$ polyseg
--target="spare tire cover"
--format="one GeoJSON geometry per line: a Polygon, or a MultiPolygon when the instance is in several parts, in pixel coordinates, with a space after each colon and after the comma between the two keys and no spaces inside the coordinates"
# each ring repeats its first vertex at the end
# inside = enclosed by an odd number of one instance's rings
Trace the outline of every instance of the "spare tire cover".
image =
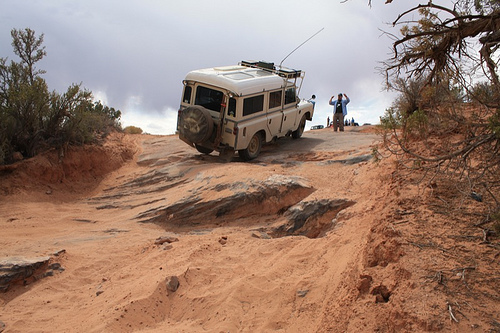
{"type": "Polygon", "coordinates": [[[213,131],[213,121],[210,114],[208,110],[201,106],[192,106],[182,110],[180,118],[180,124],[179,128],[180,134],[188,140],[193,143],[201,143],[209,139],[213,131]]]}

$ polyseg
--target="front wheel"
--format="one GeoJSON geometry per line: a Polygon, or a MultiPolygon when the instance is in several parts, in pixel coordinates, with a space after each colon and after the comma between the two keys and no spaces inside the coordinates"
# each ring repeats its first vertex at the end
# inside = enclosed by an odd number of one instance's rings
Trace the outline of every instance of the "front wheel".
{"type": "Polygon", "coordinates": [[[301,137],[304,131],[305,127],[306,119],[306,115],[304,115],[301,120],[297,129],[297,130],[292,132],[292,137],[293,139],[297,139],[301,137]]]}
{"type": "Polygon", "coordinates": [[[254,159],[260,154],[260,152],[262,145],[262,137],[260,133],[256,133],[251,139],[247,148],[242,150],[237,151],[239,155],[243,160],[248,161],[254,159]]]}

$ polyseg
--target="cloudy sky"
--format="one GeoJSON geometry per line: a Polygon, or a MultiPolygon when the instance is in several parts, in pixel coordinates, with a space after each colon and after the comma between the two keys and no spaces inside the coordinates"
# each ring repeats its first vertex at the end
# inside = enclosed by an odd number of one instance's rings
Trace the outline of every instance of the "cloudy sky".
{"type": "Polygon", "coordinates": [[[10,30],[32,28],[38,35],[43,33],[47,54],[38,67],[47,71],[44,75],[50,89],[63,93],[71,83],[78,83],[94,93],[95,98],[109,106],[122,110],[122,126],[135,125],[152,134],[170,134],[175,131],[177,111],[180,102],[183,77],[191,70],[202,68],[235,64],[242,60],[264,60],[279,63],[294,49],[318,31],[325,29],[284,60],[283,66],[304,70],[306,75],[299,97],[308,98],[313,94],[317,95],[316,112],[313,120],[306,125],[325,124],[333,109],[328,104],[329,97],[340,92],[345,93],[351,98],[347,113],[359,123],[376,123],[394,98],[394,94],[383,90],[383,78],[376,69],[380,63],[390,57],[391,41],[381,30],[397,33],[388,23],[409,7],[407,0],[385,5],[383,0],[372,0],[372,7],[368,7],[368,0],[352,0],[345,2],[338,0],[254,0],[250,1],[228,0],[72,0],[0,0],[0,57],[18,60],[12,51],[10,30]]]}

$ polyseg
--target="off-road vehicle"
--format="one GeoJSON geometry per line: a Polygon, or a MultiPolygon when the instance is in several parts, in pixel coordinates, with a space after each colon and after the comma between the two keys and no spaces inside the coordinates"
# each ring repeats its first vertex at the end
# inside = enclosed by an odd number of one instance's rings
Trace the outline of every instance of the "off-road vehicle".
{"type": "Polygon", "coordinates": [[[243,160],[251,160],[259,155],[262,144],[289,135],[296,139],[302,136],[305,126],[306,120],[312,120],[314,110],[311,102],[299,99],[298,94],[305,75],[304,71],[281,67],[277,69],[272,62],[242,61],[237,65],[202,69],[189,72],[183,81],[184,87],[178,115],[177,129],[180,139],[205,154],[209,154],[213,151],[232,154],[237,151],[243,160]]]}

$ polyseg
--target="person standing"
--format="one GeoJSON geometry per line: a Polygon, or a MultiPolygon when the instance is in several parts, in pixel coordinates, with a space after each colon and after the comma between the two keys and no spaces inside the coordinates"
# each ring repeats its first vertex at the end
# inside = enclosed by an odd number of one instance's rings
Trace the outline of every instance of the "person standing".
{"type": "Polygon", "coordinates": [[[339,93],[335,101],[333,95],[328,103],[333,106],[334,110],[333,111],[333,128],[335,132],[339,129],[340,131],[344,131],[344,118],[347,114],[347,108],[346,106],[350,101],[349,97],[345,94],[339,93]],[[345,99],[342,98],[345,97],[345,99]]]}

